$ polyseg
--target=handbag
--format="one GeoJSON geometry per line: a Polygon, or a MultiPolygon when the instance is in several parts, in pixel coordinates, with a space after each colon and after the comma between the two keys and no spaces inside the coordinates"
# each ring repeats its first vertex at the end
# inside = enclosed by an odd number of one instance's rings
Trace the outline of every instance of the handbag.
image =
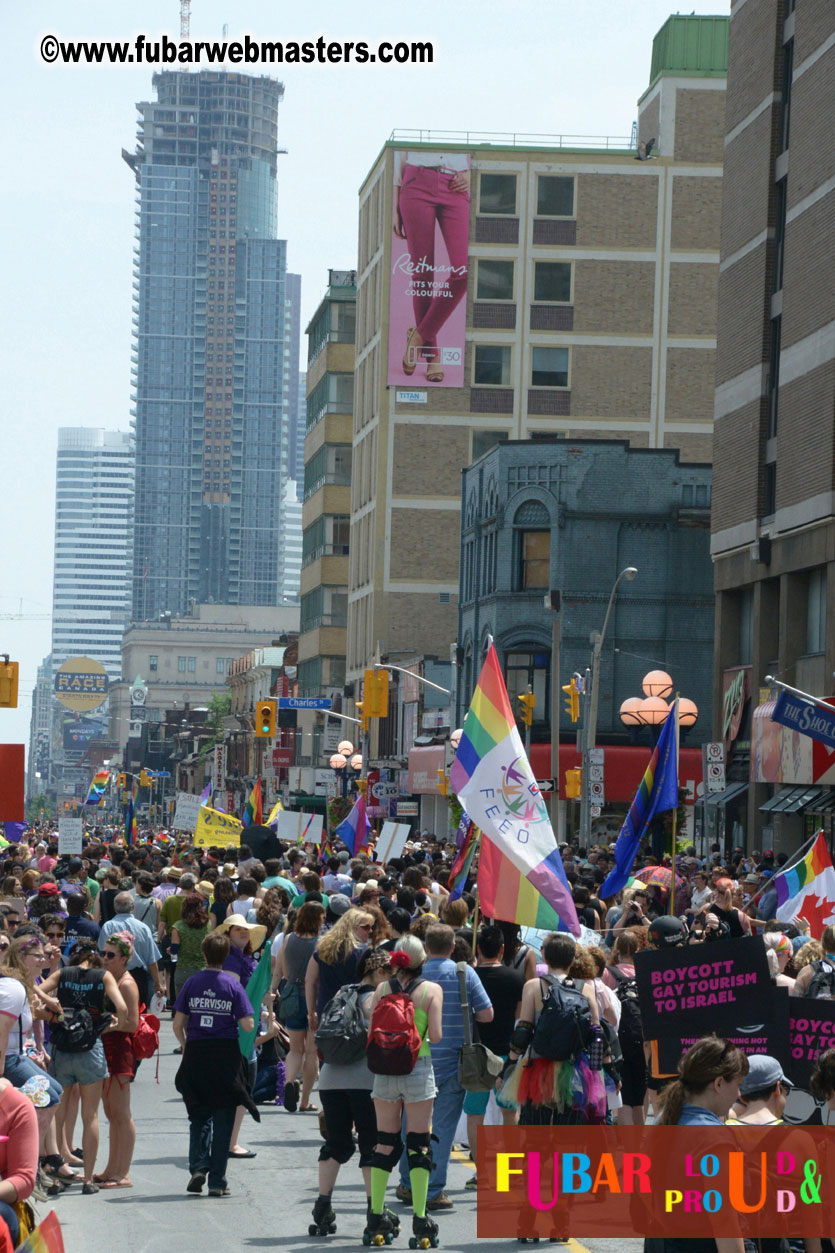
{"type": "Polygon", "coordinates": [[[467,1092],[488,1092],[492,1090],[503,1068],[503,1059],[494,1053],[479,1041],[477,1025],[475,1027],[475,1039],[473,1038],[472,1023],[467,995],[466,980],[466,962],[460,962],[456,964],[459,981],[460,1000],[464,1030],[465,1041],[460,1050],[458,1062],[458,1083],[467,1092]]]}
{"type": "Polygon", "coordinates": [[[298,982],[289,983],[286,979],[282,979],[278,987],[280,1001],[277,1012],[277,1017],[280,1022],[284,1023],[291,1019],[307,1018],[307,1012],[304,985],[298,982]]]}

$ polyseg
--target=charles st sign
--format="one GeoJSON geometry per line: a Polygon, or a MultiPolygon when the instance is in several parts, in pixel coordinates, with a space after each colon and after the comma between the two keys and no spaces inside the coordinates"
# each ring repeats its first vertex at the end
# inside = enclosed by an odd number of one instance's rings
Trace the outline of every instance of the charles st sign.
{"type": "Polygon", "coordinates": [[[835,749],[835,707],[830,710],[785,690],[780,693],[771,716],[772,720],[821,742],[835,749]]]}

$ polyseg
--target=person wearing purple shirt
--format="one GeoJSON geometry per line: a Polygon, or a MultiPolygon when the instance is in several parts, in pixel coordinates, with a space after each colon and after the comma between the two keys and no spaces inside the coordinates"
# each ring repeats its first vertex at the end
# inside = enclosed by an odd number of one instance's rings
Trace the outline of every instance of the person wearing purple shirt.
{"type": "Polygon", "coordinates": [[[174,1083],[185,1102],[190,1124],[189,1161],[190,1179],[186,1190],[191,1193],[201,1193],[208,1174],[208,1196],[221,1197],[230,1195],[225,1176],[236,1109],[243,1104],[258,1122],[260,1115],[249,1094],[246,1084],[246,1064],[239,1047],[238,1028],[250,1033],[254,1028],[253,1010],[239,979],[222,969],[230,950],[229,938],[216,932],[205,937],[201,946],[208,968],[189,977],[179,992],[175,1005],[174,1032],[183,1049],[182,1061],[174,1083]]]}
{"type": "MultiPolygon", "coordinates": [[[[258,958],[253,954],[262,948],[266,937],[266,926],[248,923],[242,914],[232,913],[216,930],[215,934],[227,934],[230,942],[229,954],[223,965],[224,971],[238,980],[245,988],[257,967],[258,958]]],[[[257,1155],[238,1141],[246,1110],[243,1102],[236,1111],[229,1152],[231,1158],[253,1158],[257,1155]]],[[[247,1081],[250,1094],[253,1090],[258,1070],[254,1042],[247,1062],[247,1081]]]]}

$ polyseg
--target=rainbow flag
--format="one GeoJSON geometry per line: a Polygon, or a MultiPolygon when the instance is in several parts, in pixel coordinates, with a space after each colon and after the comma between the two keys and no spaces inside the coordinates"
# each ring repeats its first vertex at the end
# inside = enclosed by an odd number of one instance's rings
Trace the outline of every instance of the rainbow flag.
{"type": "Polygon", "coordinates": [[[89,789],[84,805],[88,805],[97,806],[103,803],[104,796],[110,776],[110,772],[105,769],[100,769],[94,776],[89,789]]]}
{"type": "Polygon", "coordinates": [[[360,850],[367,847],[367,838],[370,825],[366,812],[365,797],[360,793],[352,809],[345,819],[337,826],[334,832],[334,837],[342,840],[352,857],[356,856],[360,850]]]}
{"type": "Polygon", "coordinates": [[[241,819],[244,828],[254,825],[261,825],[263,817],[261,782],[259,777],[256,782],[243,809],[241,819]]]}
{"type": "Polygon", "coordinates": [[[456,900],[462,896],[481,834],[472,822],[469,822],[469,828],[465,835],[464,841],[459,850],[449,876],[448,887],[450,889],[449,900],[456,900]]]}
{"type": "Polygon", "coordinates": [[[494,646],[491,644],[480,673],[450,775],[450,784],[472,820],[483,832],[478,881],[481,905],[485,915],[500,920],[567,930],[579,936],[580,926],[549,816],[521,741],[494,646]]]}
{"type": "Polygon", "coordinates": [[[645,773],[623,824],[614,849],[615,866],[600,889],[600,897],[605,898],[612,897],[624,887],[631,874],[635,858],[641,841],[657,813],[677,808],[679,801],[678,776],[678,699],[667,716],[645,773]]]}
{"type": "Polygon", "coordinates": [[[206,784],[200,796],[200,805],[203,806],[211,807],[212,790],[213,790],[211,779],[206,784]]]}
{"type": "Polygon", "coordinates": [[[791,923],[799,916],[809,921],[811,938],[820,940],[824,927],[835,922],[835,871],[828,851],[823,833],[819,832],[815,841],[803,860],[774,876],[778,904],[776,911],[777,919],[785,923],[791,923]]]}

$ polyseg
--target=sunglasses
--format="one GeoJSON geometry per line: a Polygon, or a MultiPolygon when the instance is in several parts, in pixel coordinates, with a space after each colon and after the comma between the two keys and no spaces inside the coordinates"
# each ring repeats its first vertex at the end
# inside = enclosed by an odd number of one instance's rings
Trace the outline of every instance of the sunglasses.
{"type": "Polygon", "coordinates": [[[61,931],[55,931],[51,932],[46,933],[47,938],[52,939],[56,939],[60,940],[65,938],[65,932],[61,931]]]}
{"type": "Polygon", "coordinates": [[[359,924],[356,929],[358,930],[369,931],[373,931],[373,924],[359,924]]]}
{"type": "Polygon", "coordinates": [[[101,955],[104,960],[109,960],[118,958],[118,953],[112,951],[104,950],[101,955]]]}

